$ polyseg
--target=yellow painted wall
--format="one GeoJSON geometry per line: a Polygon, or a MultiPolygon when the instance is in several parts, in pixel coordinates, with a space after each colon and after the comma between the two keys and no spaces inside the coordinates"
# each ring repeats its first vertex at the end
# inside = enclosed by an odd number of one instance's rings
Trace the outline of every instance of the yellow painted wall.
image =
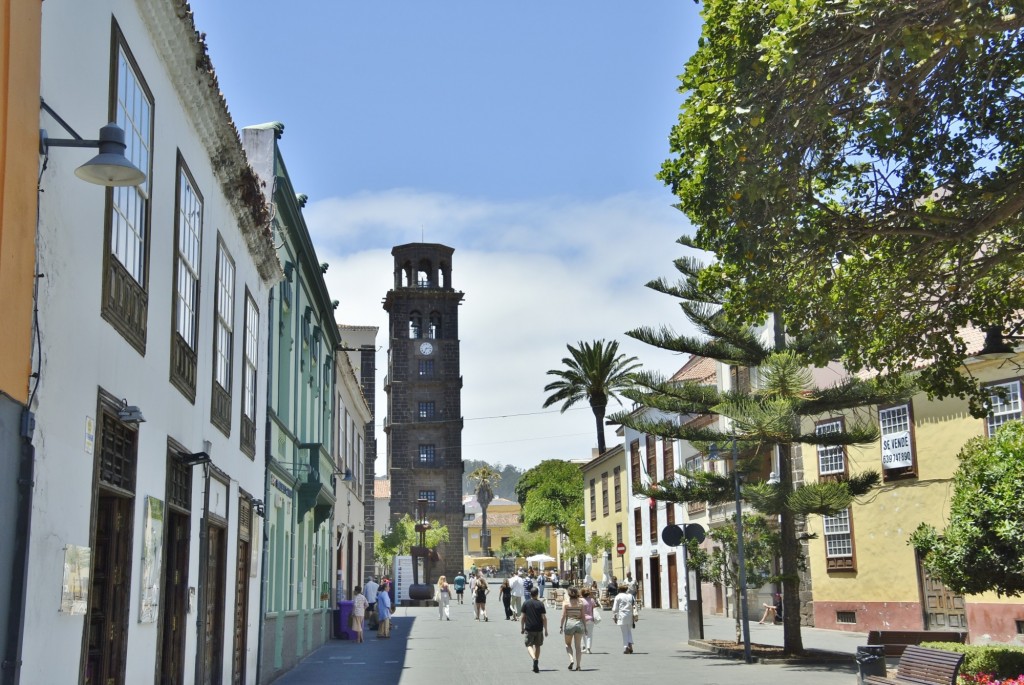
{"type": "Polygon", "coordinates": [[[30,368],[31,318],[36,222],[36,181],[38,170],[41,0],[1,0],[0,31],[0,150],[0,288],[4,301],[4,324],[0,329],[0,391],[27,405],[30,368]]]}
{"type": "MultiPolygon", "coordinates": [[[[592,460],[582,467],[584,479],[584,517],[586,534],[588,538],[593,534],[608,535],[614,543],[611,553],[613,574],[622,577],[623,560],[627,571],[634,569],[630,553],[628,517],[631,513],[627,488],[627,463],[625,453],[622,446],[616,446],[599,457],[592,460]],[[607,516],[603,513],[601,475],[606,472],[609,474],[608,482],[609,490],[609,512],[607,516]],[[627,546],[627,551],[623,558],[615,552],[616,532],[616,524],[622,524],[623,541],[627,546]],[[620,511],[616,511],[614,483],[614,470],[617,465],[620,469],[621,491],[620,511]],[[592,520],[590,507],[591,489],[590,482],[593,478],[596,501],[596,519],[592,520]]],[[[596,558],[593,563],[590,576],[593,580],[600,582],[603,576],[603,558],[596,558]]]]}
{"type": "MultiPolygon", "coordinates": [[[[946,525],[952,490],[952,477],[958,465],[957,455],[967,440],[985,434],[984,420],[971,417],[965,401],[954,399],[930,401],[922,393],[912,399],[913,439],[916,451],[918,477],[885,482],[851,508],[856,572],[827,571],[822,517],[814,515],[808,518],[808,529],[819,537],[809,542],[809,557],[815,602],[891,602],[918,603],[920,599],[915,554],[906,541],[920,523],[928,523],[940,529],[946,525]]],[[[882,474],[880,443],[861,448],[847,448],[850,475],[872,469],[882,474]]],[[[1011,366],[997,361],[972,364],[970,371],[983,382],[1012,379],[1018,375],[1011,366]]],[[[805,475],[809,481],[817,478],[817,454],[814,446],[803,447],[805,475]]],[[[877,425],[877,409],[861,412],[877,425]]],[[[967,597],[967,601],[990,601],[988,596],[981,598],[967,597]]],[[[1017,359],[1024,362],[1024,354],[1017,359]]]]}

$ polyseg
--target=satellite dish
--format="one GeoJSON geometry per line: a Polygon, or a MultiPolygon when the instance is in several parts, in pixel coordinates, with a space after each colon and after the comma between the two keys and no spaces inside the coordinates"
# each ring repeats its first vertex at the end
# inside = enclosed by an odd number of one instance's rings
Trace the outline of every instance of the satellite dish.
{"type": "Polygon", "coordinates": [[[673,525],[668,525],[662,530],[661,537],[662,541],[667,545],[671,547],[675,547],[680,545],[684,537],[684,529],[678,525],[672,524],[673,525]]]}

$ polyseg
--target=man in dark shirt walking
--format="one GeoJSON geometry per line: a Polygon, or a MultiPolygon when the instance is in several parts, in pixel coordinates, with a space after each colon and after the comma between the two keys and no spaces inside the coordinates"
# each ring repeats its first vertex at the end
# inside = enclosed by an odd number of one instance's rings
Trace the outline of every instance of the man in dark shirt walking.
{"type": "Polygon", "coordinates": [[[539,592],[537,586],[530,589],[530,598],[523,604],[521,612],[521,633],[525,635],[525,644],[533,663],[533,672],[539,672],[539,658],[544,638],[548,633],[545,604],[538,600],[539,592]]]}

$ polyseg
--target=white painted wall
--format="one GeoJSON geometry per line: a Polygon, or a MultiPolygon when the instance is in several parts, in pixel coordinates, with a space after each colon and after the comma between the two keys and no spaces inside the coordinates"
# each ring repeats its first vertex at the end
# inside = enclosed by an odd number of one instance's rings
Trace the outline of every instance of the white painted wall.
{"type": "MultiPolygon", "coordinates": [[[[679,610],[685,610],[685,571],[681,548],[670,547],[661,541],[661,532],[667,524],[666,507],[675,507],[675,524],[685,523],[684,508],[679,505],[656,501],[655,509],[651,509],[647,499],[629,496],[627,513],[628,531],[626,543],[630,546],[630,559],[643,559],[644,570],[643,589],[644,606],[651,606],[651,584],[656,581],[660,586],[661,606],[666,609],[670,607],[668,572],[668,555],[677,554],[677,594],[679,610]],[[650,558],[656,554],[661,562],[660,578],[650,579],[650,558]],[[637,545],[634,512],[638,506],[641,511],[642,528],[641,533],[642,544],[637,545]],[[658,542],[650,543],[649,527],[652,514],[657,517],[658,542]]],[[[624,426],[624,445],[626,462],[625,477],[626,492],[633,493],[633,481],[631,463],[631,443],[638,439],[640,443],[641,475],[646,472],[646,435],[624,426]]],[[[642,485],[660,481],[674,475],[664,473],[662,454],[662,440],[658,439],[656,447],[657,458],[656,473],[650,473],[642,485]]],[[[679,419],[669,414],[653,410],[644,410],[647,417],[653,420],[679,419]]],[[[612,570],[621,583],[624,576],[617,560],[612,570]]],[[[681,458],[677,444],[673,452],[675,464],[679,468],[681,458]]],[[[627,567],[626,571],[635,574],[635,568],[627,567]]]]}
{"type": "MultiPolygon", "coordinates": [[[[235,216],[214,175],[209,153],[197,132],[195,116],[183,106],[184,95],[173,88],[163,56],[179,46],[155,46],[134,2],[127,0],[50,0],[42,4],[43,34],[41,89],[44,99],[84,138],[94,138],[108,117],[111,17],[115,17],[154,96],[155,135],[152,153],[148,331],[146,356],[139,355],[100,314],[105,189],[80,181],[72,171],[95,153],[87,150],[54,149],[41,181],[39,243],[40,386],[35,399],[37,456],[23,669],[36,682],[78,682],[85,617],[59,614],[65,545],[89,546],[94,456],[86,453],[86,423],[97,418],[97,389],[102,388],[140,407],[147,420],[140,426],[131,576],[124,581],[124,591],[130,594],[126,682],[153,682],[159,623],[138,624],[143,508],[147,494],[164,500],[166,443],[169,436],[193,451],[203,450],[204,439],[212,443],[213,464],[231,478],[226,495],[228,523],[224,645],[230,653],[239,489],[259,497],[264,488],[262,451],[265,414],[262,389],[266,387],[266,307],[269,285],[261,280],[235,216]],[[194,405],[169,383],[176,156],[180,149],[204,198],[197,397],[194,405]],[[236,271],[232,430],[228,438],[209,422],[216,245],[219,232],[235,260],[236,271]],[[238,450],[245,287],[250,289],[260,308],[256,460],[238,450]]],[[[206,486],[203,467],[193,468],[192,539],[188,585],[197,585],[200,554],[199,534],[206,486]]],[[[258,636],[259,578],[250,578],[248,680],[254,682],[258,636]]],[[[186,662],[195,661],[195,612],[189,615],[186,662]]],[[[68,137],[48,115],[40,118],[52,137],[68,137]]],[[[253,546],[261,545],[260,519],[254,517],[253,546]]],[[[230,658],[224,658],[224,680],[231,670],[230,658]]],[[[186,667],[186,683],[194,677],[194,667],[186,667]]]]}

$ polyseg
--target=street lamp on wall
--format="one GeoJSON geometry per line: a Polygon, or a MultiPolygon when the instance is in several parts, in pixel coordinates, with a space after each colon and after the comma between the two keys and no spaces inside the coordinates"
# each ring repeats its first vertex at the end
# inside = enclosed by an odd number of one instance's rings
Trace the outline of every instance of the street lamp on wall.
{"type": "Polygon", "coordinates": [[[108,187],[127,186],[137,186],[146,180],[146,174],[132,163],[125,155],[126,146],[124,130],[112,122],[100,128],[98,140],[85,140],[66,123],[44,100],[40,99],[40,107],[52,116],[57,123],[73,137],[69,139],[58,139],[50,138],[45,129],[40,129],[39,153],[48,157],[50,147],[64,147],[99,148],[98,154],[75,170],[75,174],[81,179],[91,183],[108,187]]]}

